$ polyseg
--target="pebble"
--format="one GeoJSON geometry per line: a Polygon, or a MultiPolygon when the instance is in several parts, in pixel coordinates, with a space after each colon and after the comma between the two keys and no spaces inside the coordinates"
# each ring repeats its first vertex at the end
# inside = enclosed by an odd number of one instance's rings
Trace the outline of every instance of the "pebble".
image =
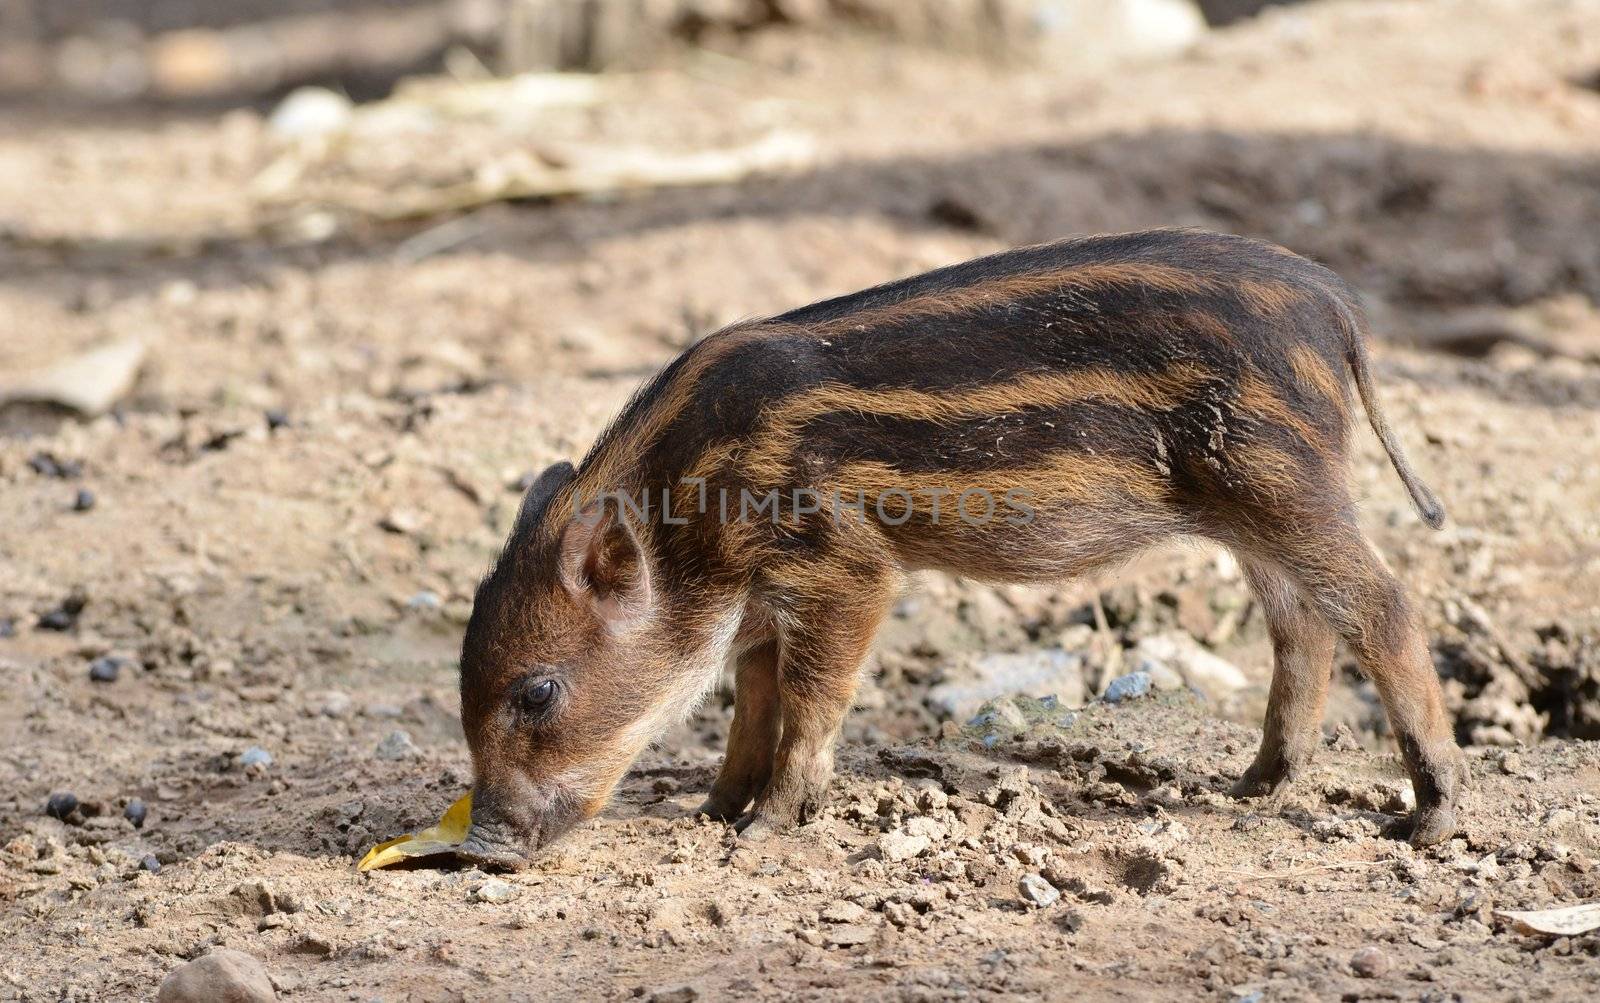
{"type": "Polygon", "coordinates": [[[1025,875],[1019,880],[1018,891],[1023,900],[1040,908],[1047,908],[1060,900],[1060,892],[1042,876],[1030,873],[1025,875]]]}
{"type": "Polygon", "coordinates": [[[275,430],[286,427],[290,424],[290,419],[286,412],[280,409],[270,409],[264,412],[264,418],[269,430],[275,430]]]}
{"type": "Polygon", "coordinates": [[[1364,978],[1380,978],[1390,970],[1391,964],[1389,959],[1378,947],[1366,946],[1355,952],[1350,959],[1351,970],[1358,976],[1364,978]]]}
{"type": "Polygon", "coordinates": [[[1143,697],[1150,693],[1153,685],[1153,678],[1148,672],[1136,671],[1113,679],[1106,688],[1103,697],[1107,703],[1119,703],[1125,700],[1143,697]]]}
{"type": "Polygon", "coordinates": [[[53,793],[49,796],[46,807],[46,813],[52,817],[64,820],[78,808],[80,803],[78,798],[71,792],[62,791],[53,793]]]}
{"type": "Polygon", "coordinates": [[[413,742],[408,732],[404,730],[396,730],[389,733],[377,746],[374,753],[379,760],[399,761],[417,758],[422,754],[413,742]]]}
{"type": "Polygon", "coordinates": [[[9,638],[15,636],[16,628],[14,618],[0,618],[0,638],[9,638]]]}
{"type": "Polygon", "coordinates": [[[72,507],[74,511],[81,512],[89,511],[95,507],[97,499],[93,492],[87,489],[79,489],[76,493],[72,507]]]}
{"type": "Polygon", "coordinates": [[[129,801],[124,810],[123,815],[135,828],[142,828],[146,819],[148,811],[144,802],[140,799],[134,798],[129,801]]]}
{"type": "Polygon", "coordinates": [[[341,718],[350,714],[353,709],[353,700],[349,694],[339,690],[331,690],[323,694],[315,706],[317,711],[320,715],[332,718],[341,718]]]}
{"type": "Polygon", "coordinates": [[[273,761],[271,754],[259,746],[250,746],[238,756],[236,762],[240,767],[247,768],[254,766],[269,767],[273,761]]]}
{"type": "Polygon", "coordinates": [[[37,624],[40,629],[65,632],[74,628],[87,600],[79,595],[72,595],[65,599],[55,608],[41,616],[37,624]]]}
{"type": "Polygon", "coordinates": [[[353,102],[343,95],[325,88],[308,86],[296,89],[277,106],[268,118],[267,127],[275,135],[290,139],[300,139],[338,132],[348,127],[354,114],[353,102]]]}
{"type": "Polygon", "coordinates": [[[236,950],[220,948],[175,969],[163,981],[157,995],[157,1003],[263,1003],[277,999],[276,994],[266,970],[255,958],[236,950]]]}
{"type": "Polygon", "coordinates": [[[29,467],[42,476],[63,479],[74,478],[82,474],[82,463],[74,460],[64,460],[49,452],[39,452],[32,455],[28,461],[29,467]]]}
{"type": "Polygon", "coordinates": [[[103,683],[115,682],[118,678],[123,660],[113,656],[103,656],[93,660],[90,665],[88,675],[91,681],[103,683]]]}
{"type": "Polygon", "coordinates": [[[152,874],[158,874],[162,866],[157,857],[152,854],[147,854],[140,860],[140,867],[144,870],[152,874]]]}
{"type": "Polygon", "coordinates": [[[434,611],[440,609],[442,605],[442,600],[438,594],[430,590],[422,590],[409,598],[406,604],[408,609],[419,611],[434,611]]]}
{"type": "Polygon", "coordinates": [[[490,878],[477,887],[472,894],[473,901],[495,904],[507,902],[516,895],[516,887],[502,879],[490,878]]]}

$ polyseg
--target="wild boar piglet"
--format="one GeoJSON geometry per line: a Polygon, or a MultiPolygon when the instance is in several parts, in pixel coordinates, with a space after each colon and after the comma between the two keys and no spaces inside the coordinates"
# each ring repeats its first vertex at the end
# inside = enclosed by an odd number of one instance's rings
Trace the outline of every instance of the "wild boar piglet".
{"type": "Polygon", "coordinates": [[[1444,512],[1411,467],[1375,398],[1362,312],[1349,288],[1333,273],[1276,245],[1187,229],[1088,237],[1011,250],[715,332],[684,352],[635,395],[578,466],[552,465],[529,490],[504,549],[478,591],[461,654],[462,717],[475,771],[472,827],[462,855],[480,863],[513,866],[602,807],[635,756],[713,688],[729,658],[735,666],[735,709],[724,764],[701,810],[753,836],[799,823],[820,803],[833,769],[832,747],[877,628],[901,591],[907,569],[937,569],[992,582],[1051,582],[1082,574],[1176,535],[1215,540],[1236,554],[1268,624],[1275,660],[1262,746],[1234,793],[1279,795],[1316,750],[1337,640],[1343,640],[1375,683],[1416,790],[1412,840],[1423,846],[1452,836],[1466,776],[1418,617],[1401,586],[1361,533],[1346,479],[1355,396],[1425,523],[1438,528],[1444,512]]]}

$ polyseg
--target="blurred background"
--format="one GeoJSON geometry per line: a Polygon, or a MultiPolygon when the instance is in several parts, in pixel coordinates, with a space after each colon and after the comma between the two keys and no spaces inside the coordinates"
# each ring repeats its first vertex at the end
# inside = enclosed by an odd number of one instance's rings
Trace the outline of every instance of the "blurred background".
{"type": "MultiPolygon", "coordinates": [[[[1019,243],[1160,225],[1194,225],[1276,240],[1341,272],[1370,303],[1388,414],[1453,518],[1440,535],[1421,528],[1375,443],[1363,432],[1353,475],[1370,532],[1420,599],[1461,741],[1496,749],[1600,736],[1600,5],[1592,0],[667,0],[0,0],[0,671],[11,695],[0,708],[0,832],[69,850],[48,877],[12,860],[17,888],[100,880],[77,829],[39,818],[52,791],[115,807],[139,796],[165,819],[128,845],[171,866],[231,839],[272,854],[340,858],[427,816],[469,773],[456,719],[455,651],[476,582],[503,539],[530,471],[581,454],[639,380],[713,328],[1019,243]],[[397,795],[350,808],[353,783],[397,795]]],[[[1257,725],[1271,662],[1263,625],[1231,560],[1200,546],[1145,556],[1114,576],[1049,590],[998,588],[927,575],[888,626],[845,737],[856,744],[922,740],[1013,690],[1081,705],[1131,667],[1204,695],[1207,715],[1257,725]]],[[[1391,748],[1374,695],[1343,653],[1328,726],[1375,751],[1391,748]]],[[[727,699],[714,700],[645,763],[710,773],[727,727],[727,699]]]]}

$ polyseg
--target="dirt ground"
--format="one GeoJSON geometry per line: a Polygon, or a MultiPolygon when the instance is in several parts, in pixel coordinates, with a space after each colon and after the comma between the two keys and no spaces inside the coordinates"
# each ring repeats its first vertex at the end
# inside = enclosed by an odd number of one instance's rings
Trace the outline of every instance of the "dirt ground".
{"type": "Polygon", "coordinates": [[[1064,66],[1009,68],[873,40],[766,33],[608,84],[600,103],[547,109],[520,125],[472,116],[311,149],[286,146],[257,112],[12,102],[0,118],[0,375],[39,366],[110,338],[141,337],[150,353],[135,391],[113,414],[90,420],[16,405],[0,416],[0,999],[147,999],[169,970],[219,944],[256,956],[285,998],[420,1000],[548,998],[944,1000],[953,998],[1580,999],[1600,983],[1600,935],[1528,937],[1493,913],[1600,899],[1600,74],[1600,4],[1591,0],[1353,0],[1286,7],[1214,32],[1186,57],[1091,77],[1064,66]],[[1333,266],[1368,296],[1385,341],[1375,347],[1389,415],[1452,515],[1440,534],[1421,526],[1370,435],[1351,473],[1374,541],[1417,594],[1475,778],[1461,838],[1421,852],[1388,834],[1408,794],[1373,693],[1344,654],[1317,767],[1277,812],[1225,796],[1258,742],[1271,651],[1235,567],[1201,545],[1143,556],[1114,577],[1050,589],[992,588],[926,575],[887,627],[842,740],[832,808],[792,836],[751,846],[690,813],[713,777],[731,710],[724,693],[642,758],[609,809],[523,873],[492,878],[472,869],[356,873],[355,860],[372,842],[429,823],[471,780],[457,718],[455,651],[476,583],[509,527],[526,473],[581,453],[639,380],[707,329],[1016,243],[1173,223],[1267,236],[1333,266]],[[777,128],[808,138],[817,154],[810,169],[738,183],[622,196],[497,204],[456,216],[381,223],[294,190],[381,192],[460,179],[537,141],[693,150],[749,144],[777,128]],[[1076,710],[1155,639],[1198,642],[1244,675],[1076,710]],[[950,696],[1008,653],[1018,664],[1060,647],[1075,674],[1057,702],[1007,698],[968,725],[974,706],[950,696]],[[301,165],[286,199],[273,172],[290,152],[301,165]],[[64,822],[44,812],[53,792],[81,800],[64,822]],[[121,667],[113,682],[90,681],[90,665],[108,656],[121,667]],[[140,829],[122,816],[136,797],[149,811],[140,829]]]}

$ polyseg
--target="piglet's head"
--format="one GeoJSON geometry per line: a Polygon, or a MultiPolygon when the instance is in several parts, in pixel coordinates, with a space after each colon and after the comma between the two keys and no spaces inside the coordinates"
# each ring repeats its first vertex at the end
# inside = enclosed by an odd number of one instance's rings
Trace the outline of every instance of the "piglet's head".
{"type": "Polygon", "coordinates": [[[612,499],[580,507],[573,500],[576,471],[562,462],[545,471],[527,494],[504,552],[478,590],[464,640],[461,662],[462,721],[474,765],[472,825],[458,854],[472,863],[514,868],[577,823],[599,812],[633,759],[657,733],[661,706],[670,700],[672,665],[661,632],[650,558],[623,506],[612,499]]]}

